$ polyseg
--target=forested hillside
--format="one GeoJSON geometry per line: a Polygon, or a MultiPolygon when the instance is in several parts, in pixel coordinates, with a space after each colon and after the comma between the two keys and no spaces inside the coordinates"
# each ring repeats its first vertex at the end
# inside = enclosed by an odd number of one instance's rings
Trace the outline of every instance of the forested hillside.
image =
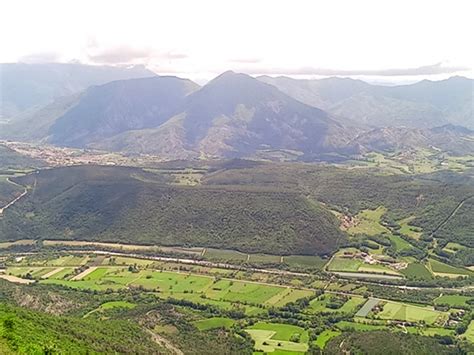
{"type": "Polygon", "coordinates": [[[0,233],[2,240],[28,238],[32,236],[41,238],[92,240],[167,245],[184,245],[234,249],[247,252],[261,252],[273,254],[300,254],[323,255],[332,253],[346,237],[339,229],[336,217],[317,203],[296,192],[277,188],[267,189],[253,188],[185,187],[165,185],[163,176],[131,168],[122,168],[85,166],[48,170],[14,179],[18,183],[30,186],[30,192],[7,212],[0,221],[2,227],[0,233]]]}

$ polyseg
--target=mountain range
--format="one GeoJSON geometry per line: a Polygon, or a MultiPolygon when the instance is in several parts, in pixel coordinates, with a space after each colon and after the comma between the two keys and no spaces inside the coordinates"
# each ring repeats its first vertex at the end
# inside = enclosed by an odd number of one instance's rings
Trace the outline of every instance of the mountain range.
{"type": "Polygon", "coordinates": [[[0,120],[9,120],[28,110],[41,107],[62,96],[66,96],[80,92],[93,85],[100,85],[111,81],[154,76],[157,75],[143,66],[122,67],[104,66],[94,66],[71,63],[53,63],[37,64],[15,63],[2,63],[0,67],[0,120]]]}
{"type": "Polygon", "coordinates": [[[459,125],[474,129],[473,103],[474,87],[474,80],[462,77],[452,77],[446,80],[436,81],[425,80],[410,85],[388,86],[372,85],[362,81],[346,78],[329,78],[317,80],[299,80],[286,77],[273,77],[263,76],[259,80],[274,85],[280,90],[304,103],[320,108],[336,116],[347,119],[358,124],[363,124],[373,127],[396,126],[404,126],[412,128],[430,128],[447,124],[459,125]]]}
{"type": "MultiPolygon", "coordinates": [[[[336,78],[316,80],[299,80],[283,77],[254,77],[230,71],[223,73],[202,87],[190,80],[169,76],[158,76],[141,68],[119,69],[115,74],[142,77],[115,80],[99,85],[90,84],[87,88],[71,90],[69,95],[51,95],[46,104],[36,109],[28,108],[0,127],[0,138],[5,139],[43,142],[56,145],[126,152],[132,154],[156,154],[170,159],[208,157],[252,157],[266,151],[286,152],[305,160],[319,159],[328,154],[352,155],[372,151],[433,147],[459,154],[474,153],[474,118],[472,113],[473,93],[473,80],[459,77],[434,82],[425,80],[415,84],[389,87],[369,84],[359,80],[336,78]]],[[[105,70],[105,74],[98,75],[102,80],[111,73],[108,68],[99,67],[93,70],[105,70]]]]}

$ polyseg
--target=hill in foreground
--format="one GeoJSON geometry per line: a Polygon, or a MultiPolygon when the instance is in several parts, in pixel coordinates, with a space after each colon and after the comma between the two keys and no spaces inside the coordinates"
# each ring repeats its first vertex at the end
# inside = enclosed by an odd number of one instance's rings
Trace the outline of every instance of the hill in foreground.
{"type": "Polygon", "coordinates": [[[131,168],[83,166],[43,170],[38,173],[15,179],[18,183],[35,187],[22,199],[8,210],[0,221],[0,239],[26,239],[33,235],[37,238],[87,240],[166,245],[197,246],[232,249],[250,253],[328,255],[335,251],[339,243],[345,240],[345,235],[339,230],[337,218],[328,210],[295,192],[275,189],[259,189],[203,187],[184,187],[165,185],[159,175],[131,168]]]}

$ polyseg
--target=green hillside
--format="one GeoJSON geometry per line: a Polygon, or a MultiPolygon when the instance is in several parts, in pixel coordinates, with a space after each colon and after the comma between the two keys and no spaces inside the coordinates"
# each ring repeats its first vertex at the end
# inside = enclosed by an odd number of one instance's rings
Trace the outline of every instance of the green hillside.
{"type": "Polygon", "coordinates": [[[290,254],[324,255],[332,253],[345,239],[344,233],[338,229],[338,220],[331,212],[296,192],[282,190],[254,188],[183,187],[164,184],[165,178],[161,175],[143,171],[139,169],[89,166],[42,170],[39,174],[16,178],[17,183],[33,186],[36,178],[36,187],[6,213],[0,221],[0,239],[23,239],[35,236],[39,238],[92,240],[167,245],[199,246],[232,249],[250,253],[257,252],[281,255],[290,254]]]}

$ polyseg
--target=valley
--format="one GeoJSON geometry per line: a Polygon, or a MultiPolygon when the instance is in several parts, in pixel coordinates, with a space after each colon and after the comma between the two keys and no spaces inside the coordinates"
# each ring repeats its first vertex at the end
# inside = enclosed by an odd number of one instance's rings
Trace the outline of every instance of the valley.
{"type": "Polygon", "coordinates": [[[27,105],[13,96],[8,96],[9,110],[0,127],[0,352],[12,353],[114,353],[199,354],[309,354],[374,353],[383,344],[410,353],[462,354],[473,352],[474,306],[474,139],[467,103],[472,79],[462,78],[387,87],[339,78],[303,81],[251,76],[228,70],[202,86],[179,77],[153,75],[136,67],[122,70],[93,69],[115,80],[79,80],[76,86],[64,86],[63,69],[86,73],[90,69],[73,65],[55,68],[58,79],[51,87],[64,95],[40,96],[27,105]],[[458,98],[447,95],[454,89],[458,98]],[[445,99],[433,102],[432,95],[445,99]]]}

